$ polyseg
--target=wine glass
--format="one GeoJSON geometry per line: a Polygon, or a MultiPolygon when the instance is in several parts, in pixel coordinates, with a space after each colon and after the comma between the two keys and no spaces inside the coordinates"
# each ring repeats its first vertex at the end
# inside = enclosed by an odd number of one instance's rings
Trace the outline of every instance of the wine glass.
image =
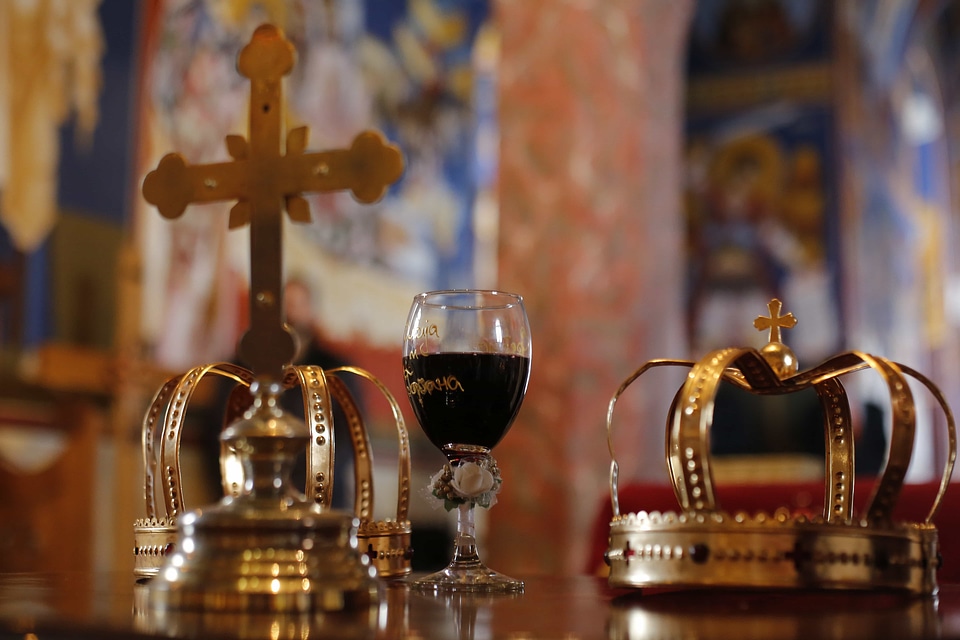
{"type": "Polygon", "coordinates": [[[489,508],[495,503],[502,479],[491,451],[511,426],[523,401],[529,377],[531,357],[530,327],[520,295],[498,291],[461,289],[421,293],[414,297],[406,324],[403,348],[404,384],[415,415],[428,439],[447,456],[448,462],[432,479],[427,492],[448,510],[458,509],[458,517],[454,556],[447,568],[413,582],[416,588],[438,591],[513,592],[523,591],[523,582],[489,569],[479,559],[475,538],[474,509],[477,505],[489,508]]]}

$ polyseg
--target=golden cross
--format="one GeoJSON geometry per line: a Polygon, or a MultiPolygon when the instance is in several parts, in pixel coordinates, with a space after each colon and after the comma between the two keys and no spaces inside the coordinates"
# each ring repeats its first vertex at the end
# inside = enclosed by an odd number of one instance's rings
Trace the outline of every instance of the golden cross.
{"type": "Polygon", "coordinates": [[[156,206],[165,218],[178,218],[189,204],[237,199],[228,219],[231,229],[250,223],[250,327],[240,342],[240,357],[258,377],[279,380],[295,353],[294,338],[284,324],[282,298],[282,209],[296,222],[310,221],[309,206],[300,193],[350,189],[357,200],[366,203],[377,201],[403,172],[403,161],[399,149],[385,142],[381,134],[367,130],[356,137],[349,149],[306,153],[308,127],[293,128],[286,135],[285,153],[281,153],[282,106],[282,79],[294,66],[295,50],[279,28],[262,24],[238,56],[237,70],[251,82],[249,113],[249,141],[238,135],[226,136],[226,146],[233,161],[189,166],[179,154],[167,154],[145,178],[142,189],[145,200],[156,206]]]}
{"type": "Polygon", "coordinates": [[[796,318],[791,312],[781,317],[782,302],[778,299],[774,298],[768,304],[769,317],[759,316],[755,319],[754,324],[755,328],[761,331],[765,330],[769,330],[769,342],[781,343],[781,328],[792,328],[798,323],[796,318]]]}

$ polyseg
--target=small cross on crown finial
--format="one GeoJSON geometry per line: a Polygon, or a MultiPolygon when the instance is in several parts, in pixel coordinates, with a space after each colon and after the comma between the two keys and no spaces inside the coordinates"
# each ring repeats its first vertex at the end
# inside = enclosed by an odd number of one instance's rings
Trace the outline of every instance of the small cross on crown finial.
{"type": "Polygon", "coordinates": [[[782,342],[781,335],[781,328],[793,328],[797,323],[796,317],[791,313],[781,316],[782,302],[778,299],[774,298],[768,304],[769,316],[758,316],[754,321],[754,327],[760,331],[769,330],[769,336],[768,341],[772,343],[778,343],[782,342]]]}

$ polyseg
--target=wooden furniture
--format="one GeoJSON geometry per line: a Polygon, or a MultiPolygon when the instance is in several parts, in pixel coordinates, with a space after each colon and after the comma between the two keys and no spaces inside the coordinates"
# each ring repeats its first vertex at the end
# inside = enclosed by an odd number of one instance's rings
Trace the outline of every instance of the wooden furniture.
{"type": "Polygon", "coordinates": [[[55,574],[0,574],[0,637],[79,638],[215,637],[514,638],[765,638],[894,638],[960,637],[960,585],[944,585],[938,598],[906,598],[895,594],[747,592],[673,592],[643,593],[609,589],[603,579],[585,576],[559,577],[525,577],[526,592],[518,596],[424,595],[411,592],[405,583],[386,584],[378,610],[350,615],[276,619],[239,613],[222,617],[194,614],[156,616],[142,610],[143,593],[130,574],[95,574],[75,572],[55,574]]]}
{"type": "Polygon", "coordinates": [[[23,334],[24,316],[24,276],[25,258],[24,254],[18,251],[13,251],[11,256],[0,263],[0,345],[7,348],[15,348],[20,346],[23,334]]]}
{"type": "Polygon", "coordinates": [[[52,460],[35,468],[0,462],[0,572],[39,570],[91,570],[94,550],[95,479],[97,438],[102,426],[99,410],[88,398],[73,394],[62,394],[25,385],[13,388],[11,383],[5,387],[7,395],[0,399],[0,433],[18,429],[21,433],[45,434],[62,441],[63,451],[52,460]]]}

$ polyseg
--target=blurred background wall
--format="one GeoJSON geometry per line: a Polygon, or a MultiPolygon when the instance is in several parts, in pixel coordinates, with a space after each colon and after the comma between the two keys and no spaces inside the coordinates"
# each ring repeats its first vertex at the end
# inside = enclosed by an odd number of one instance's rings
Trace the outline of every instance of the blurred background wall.
{"type": "MultiPolygon", "coordinates": [[[[47,563],[60,517],[77,523],[68,557],[78,566],[131,566],[132,522],[142,508],[139,429],[144,409],[164,376],[204,362],[229,359],[246,322],[247,236],[226,226],[229,205],[192,207],[177,221],[164,220],[138,196],[142,176],[169,150],[201,163],[226,159],[225,135],[245,132],[246,83],[235,71],[235,56],[260,21],[279,23],[298,47],[298,65],[286,84],[288,126],[309,125],[311,150],[344,146],[361,128],[376,127],[405,150],[405,177],[375,206],[360,206],[344,193],[311,196],[312,223],[287,227],[287,274],[309,283],[320,341],[340,356],[377,374],[405,407],[399,363],[400,338],[410,297],[421,289],[496,286],[524,294],[533,325],[534,361],[527,402],[496,454],[506,480],[500,502],[482,521],[490,562],[513,573],[578,571],[584,566],[590,520],[605,497],[609,457],[604,429],[608,401],[622,380],[651,357],[695,358],[717,345],[762,345],[751,323],[776,295],[801,321],[786,337],[805,367],[836,351],[853,348],[885,355],[931,375],[952,400],[960,387],[957,346],[957,37],[960,7],[955,1],[617,0],[578,2],[467,0],[268,1],[116,0],[0,4],[0,132],[0,332],[3,384],[0,408],[0,556],[15,569],[47,563]]],[[[664,375],[619,404],[615,444],[626,480],[664,481],[663,421],[678,380],[664,375]]],[[[942,431],[922,396],[918,451],[908,475],[913,482],[931,479],[944,450],[942,431]]],[[[852,385],[859,432],[885,430],[883,391],[869,381],[852,385]]],[[[391,490],[389,408],[370,393],[367,404],[386,496],[391,490]]],[[[746,431],[725,441],[732,459],[767,454],[809,455],[798,443],[765,443],[746,431]]],[[[409,416],[418,488],[442,463],[409,416]]],[[[447,520],[414,497],[414,528],[445,530],[447,520]]],[[[192,487],[195,505],[214,499],[198,479],[192,487]]],[[[191,427],[198,431],[213,418],[200,408],[191,427]]]]}

